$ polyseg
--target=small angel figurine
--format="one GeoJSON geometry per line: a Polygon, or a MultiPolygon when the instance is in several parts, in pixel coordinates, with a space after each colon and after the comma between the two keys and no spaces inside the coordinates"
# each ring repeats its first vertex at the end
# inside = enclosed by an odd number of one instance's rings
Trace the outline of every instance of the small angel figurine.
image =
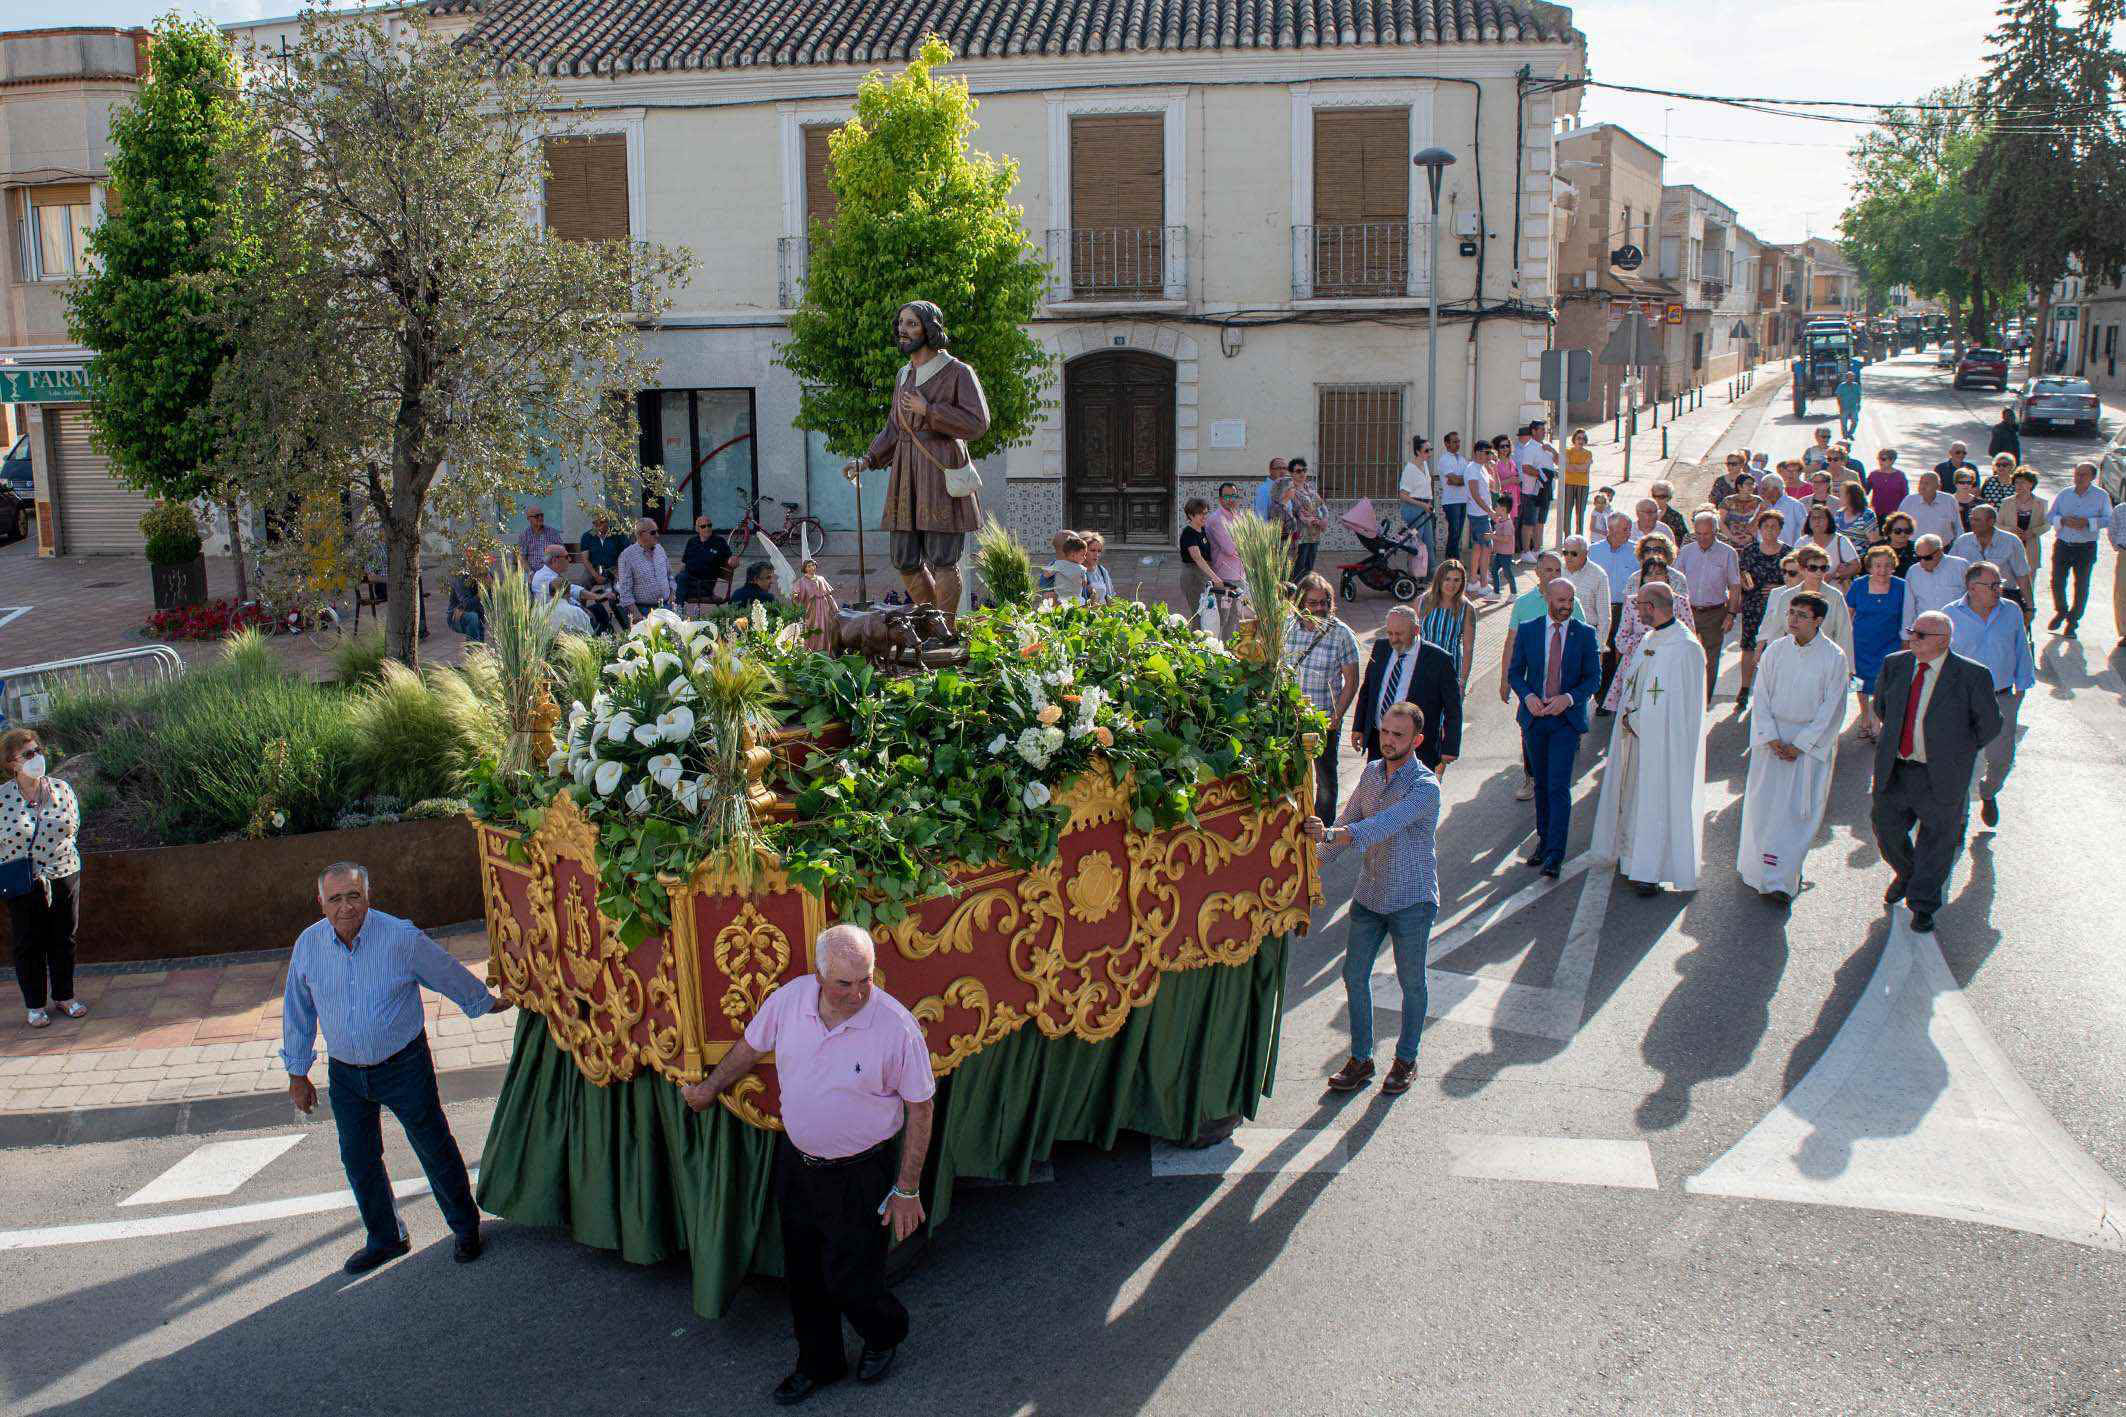
{"type": "Polygon", "coordinates": [[[792,599],[803,608],[806,629],[805,640],[808,649],[818,652],[828,652],[838,607],[831,584],[819,574],[816,560],[808,558],[801,563],[801,573],[792,590],[792,599]]]}

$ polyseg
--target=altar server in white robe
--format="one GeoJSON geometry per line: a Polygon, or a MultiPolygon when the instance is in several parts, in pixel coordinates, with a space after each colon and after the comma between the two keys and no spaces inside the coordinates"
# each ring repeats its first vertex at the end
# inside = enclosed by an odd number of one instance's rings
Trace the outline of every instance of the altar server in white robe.
{"type": "Polygon", "coordinates": [[[1695,889],[1702,864],[1702,839],[1705,810],[1705,651],[1688,626],[1676,621],[1674,589],[1656,581],[1640,588],[1634,602],[1641,622],[1654,627],[1640,642],[1619,702],[1590,850],[1596,860],[1615,860],[1619,871],[1641,895],[1657,895],[1666,881],[1685,891],[1695,889]]]}
{"type": "Polygon", "coordinates": [[[1825,578],[1830,569],[1828,554],[1818,547],[1809,544],[1790,554],[1801,574],[1799,581],[1775,589],[1768,600],[1759,642],[1766,644],[1786,633],[1787,614],[1795,597],[1806,592],[1823,599],[1828,609],[1821,623],[1820,633],[1843,652],[1849,665],[1854,656],[1851,610],[1843,595],[1825,585],[1825,578]]]}
{"type": "Polygon", "coordinates": [[[1833,773],[1838,734],[1849,693],[1850,662],[1844,650],[1823,630],[1831,596],[1803,593],[1790,598],[1785,635],[1767,645],[1758,663],[1751,713],[1751,754],[1746,783],[1737,870],[1744,881],[1777,905],[1787,906],[1800,888],[1803,860],[1824,816],[1833,773]]]}

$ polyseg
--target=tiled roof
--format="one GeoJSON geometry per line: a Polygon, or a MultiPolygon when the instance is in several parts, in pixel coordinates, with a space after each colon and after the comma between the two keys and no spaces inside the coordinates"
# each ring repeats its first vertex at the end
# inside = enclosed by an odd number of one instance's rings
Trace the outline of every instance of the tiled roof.
{"type": "Polygon", "coordinates": [[[824,64],[871,64],[909,59],[927,33],[937,32],[962,58],[1262,49],[1301,50],[1380,45],[1463,45],[1568,39],[1570,13],[1552,5],[1494,0],[433,0],[431,13],[479,15],[467,38],[490,49],[500,61],[562,75],[669,70],[716,70],[824,64]]]}

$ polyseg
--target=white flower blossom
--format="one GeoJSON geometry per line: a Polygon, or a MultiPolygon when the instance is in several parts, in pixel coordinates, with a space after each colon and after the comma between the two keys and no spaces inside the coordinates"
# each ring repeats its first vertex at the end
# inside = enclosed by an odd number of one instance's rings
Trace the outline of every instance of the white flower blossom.
{"type": "Polygon", "coordinates": [[[646,815],[651,807],[647,789],[648,784],[644,781],[638,780],[625,795],[625,803],[630,810],[639,815],[646,815]]]}
{"type": "Polygon", "coordinates": [[[271,814],[270,822],[275,830],[280,830],[285,828],[287,821],[285,814],[281,811],[277,810],[271,814]]]}
{"type": "Polygon", "coordinates": [[[606,664],[602,672],[607,676],[617,679],[631,672],[636,666],[624,660],[616,660],[606,664]]]}
{"type": "Polygon", "coordinates": [[[696,722],[694,712],[683,705],[676,705],[657,717],[656,724],[665,742],[678,743],[686,741],[692,734],[696,722]]]}
{"type": "Polygon", "coordinates": [[[764,603],[755,600],[749,607],[749,620],[752,628],[757,632],[765,632],[767,628],[767,616],[764,603]]]}
{"type": "Polygon", "coordinates": [[[581,701],[576,701],[571,704],[568,716],[568,722],[572,732],[579,730],[589,721],[590,711],[581,701]]]}
{"type": "Polygon", "coordinates": [[[588,753],[571,760],[571,771],[574,782],[579,787],[590,787],[599,761],[588,753]]]}
{"type": "Polygon", "coordinates": [[[669,671],[681,668],[683,662],[678,654],[660,650],[651,655],[651,664],[653,671],[661,677],[669,671]]]}
{"type": "Polygon", "coordinates": [[[569,754],[565,747],[558,747],[547,757],[545,765],[548,777],[559,776],[568,762],[569,754]]]}
{"type": "Polygon", "coordinates": [[[678,615],[667,607],[654,607],[635,628],[634,634],[640,638],[647,638],[656,631],[661,629],[684,636],[687,623],[678,615]]]}
{"type": "Polygon", "coordinates": [[[666,753],[652,757],[646,765],[646,769],[652,779],[665,789],[672,789],[681,778],[683,771],[681,762],[676,754],[666,753]]]}
{"type": "Polygon", "coordinates": [[[1008,750],[1011,741],[1009,735],[1004,733],[999,733],[990,744],[988,750],[991,755],[999,755],[1008,750]]]}
{"type": "Polygon", "coordinates": [[[698,700],[698,692],[691,680],[681,679],[671,692],[671,696],[674,702],[680,704],[690,704],[698,700]]]}
{"type": "Polygon", "coordinates": [[[675,798],[683,809],[690,813],[698,812],[703,794],[707,791],[708,777],[704,776],[692,779],[682,779],[671,785],[671,789],[675,798]]]}
{"type": "Polygon", "coordinates": [[[604,726],[605,738],[614,743],[625,743],[635,727],[635,720],[625,709],[614,713],[604,726]]]}
{"type": "Polygon", "coordinates": [[[653,746],[663,740],[662,730],[654,722],[636,725],[631,734],[637,744],[646,747],[653,746]]]}
{"type": "Polygon", "coordinates": [[[1050,789],[1040,781],[1036,780],[1027,784],[1022,793],[1022,800],[1027,807],[1037,809],[1049,803],[1051,799],[1050,789]]]}
{"type": "Polygon", "coordinates": [[[594,788],[600,797],[609,797],[619,783],[625,772],[625,764],[612,760],[605,760],[597,763],[593,777],[594,788]]]}
{"type": "Polygon", "coordinates": [[[590,714],[595,719],[602,720],[608,716],[612,707],[610,694],[602,689],[595,693],[590,705],[590,714]]]}

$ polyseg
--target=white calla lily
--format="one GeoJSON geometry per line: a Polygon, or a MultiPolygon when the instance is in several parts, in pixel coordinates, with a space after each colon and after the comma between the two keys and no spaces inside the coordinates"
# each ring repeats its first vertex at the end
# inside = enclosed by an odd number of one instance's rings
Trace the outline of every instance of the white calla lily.
{"type": "Polygon", "coordinates": [[[645,747],[653,746],[662,741],[662,732],[655,723],[644,723],[634,727],[632,733],[633,740],[638,744],[645,747]]]}
{"type": "Polygon", "coordinates": [[[636,726],[632,715],[623,710],[614,714],[604,725],[604,736],[610,741],[616,743],[625,743],[636,726]]]}
{"type": "Polygon", "coordinates": [[[559,776],[568,762],[569,754],[565,747],[557,747],[548,757],[545,765],[548,776],[559,776]]]}
{"type": "Polygon", "coordinates": [[[653,780],[666,789],[671,789],[681,778],[683,770],[680,760],[676,754],[666,753],[652,757],[645,766],[653,780]]]}
{"type": "Polygon", "coordinates": [[[659,716],[656,722],[664,741],[672,743],[683,743],[692,735],[696,720],[692,710],[683,705],[676,705],[659,716]]]}
{"type": "Polygon", "coordinates": [[[698,692],[693,683],[689,680],[682,679],[672,690],[671,696],[675,703],[689,704],[698,700],[698,692]]]}
{"type": "Polygon", "coordinates": [[[660,675],[680,668],[683,663],[679,655],[668,651],[660,650],[651,655],[651,664],[654,671],[660,675]]]}
{"type": "Polygon", "coordinates": [[[1022,800],[1027,807],[1036,809],[1045,806],[1050,802],[1052,794],[1046,785],[1038,781],[1032,781],[1022,791],[1022,800]]]}
{"type": "Polygon", "coordinates": [[[610,796],[621,780],[625,772],[625,765],[617,761],[605,760],[597,763],[593,775],[593,784],[598,795],[602,797],[610,796]]]}
{"type": "Polygon", "coordinates": [[[625,804],[630,810],[639,815],[646,815],[650,808],[647,782],[638,780],[628,791],[624,798],[625,804]]]}
{"type": "Polygon", "coordinates": [[[670,785],[674,797],[685,811],[692,813],[700,810],[701,795],[707,781],[706,777],[690,779],[683,779],[670,785]]]}

